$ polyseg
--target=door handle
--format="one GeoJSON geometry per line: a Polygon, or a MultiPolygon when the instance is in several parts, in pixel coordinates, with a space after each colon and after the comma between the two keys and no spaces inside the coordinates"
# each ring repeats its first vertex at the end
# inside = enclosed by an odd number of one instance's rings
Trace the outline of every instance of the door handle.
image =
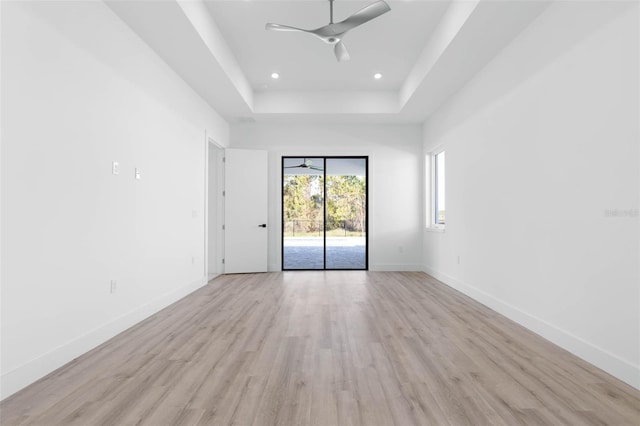
{"type": "Polygon", "coordinates": [[[265,228],[268,226],[265,224],[261,224],[257,226],[264,228],[265,228]]]}

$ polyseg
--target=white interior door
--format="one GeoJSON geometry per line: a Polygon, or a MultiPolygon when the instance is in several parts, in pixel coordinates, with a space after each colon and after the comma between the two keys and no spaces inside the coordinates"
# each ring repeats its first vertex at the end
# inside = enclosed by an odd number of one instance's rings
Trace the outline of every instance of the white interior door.
{"type": "Polygon", "coordinates": [[[217,146],[213,140],[208,139],[207,146],[208,150],[207,185],[208,200],[207,209],[207,220],[206,224],[207,230],[207,279],[210,280],[225,272],[223,263],[224,253],[224,233],[223,229],[224,221],[224,199],[223,195],[224,185],[224,148],[217,146]]]}
{"type": "Polygon", "coordinates": [[[225,273],[267,272],[267,213],[268,209],[267,167],[267,152],[258,150],[226,149],[225,156],[225,273]]]}

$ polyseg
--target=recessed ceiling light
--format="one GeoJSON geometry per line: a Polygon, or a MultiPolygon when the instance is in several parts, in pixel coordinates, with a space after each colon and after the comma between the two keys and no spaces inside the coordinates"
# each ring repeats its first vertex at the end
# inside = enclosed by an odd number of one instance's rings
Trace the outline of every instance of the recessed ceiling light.
{"type": "Polygon", "coordinates": [[[382,78],[382,74],[380,73],[375,73],[374,75],[374,79],[378,80],[382,78]]]}
{"type": "Polygon", "coordinates": [[[274,79],[278,79],[280,77],[279,73],[275,72],[271,74],[271,78],[274,79]]]}

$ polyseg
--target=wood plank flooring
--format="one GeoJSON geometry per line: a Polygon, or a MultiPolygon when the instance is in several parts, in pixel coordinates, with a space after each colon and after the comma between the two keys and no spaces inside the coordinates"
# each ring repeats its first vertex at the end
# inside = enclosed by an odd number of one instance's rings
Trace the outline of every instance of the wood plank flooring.
{"type": "Polygon", "coordinates": [[[334,425],[640,425],[640,392],[422,273],[318,271],[219,276],[203,288],[116,337],[0,403],[1,425],[334,425]]]}

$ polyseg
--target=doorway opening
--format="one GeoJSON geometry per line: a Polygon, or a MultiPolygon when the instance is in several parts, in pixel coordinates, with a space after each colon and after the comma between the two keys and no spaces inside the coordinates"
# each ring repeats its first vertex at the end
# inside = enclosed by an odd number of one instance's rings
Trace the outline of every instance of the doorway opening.
{"type": "Polygon", "coordinates": [[[368,270],[368,156],[316,156],[314,157],[282,157],[282,270],[368,270]]]}

